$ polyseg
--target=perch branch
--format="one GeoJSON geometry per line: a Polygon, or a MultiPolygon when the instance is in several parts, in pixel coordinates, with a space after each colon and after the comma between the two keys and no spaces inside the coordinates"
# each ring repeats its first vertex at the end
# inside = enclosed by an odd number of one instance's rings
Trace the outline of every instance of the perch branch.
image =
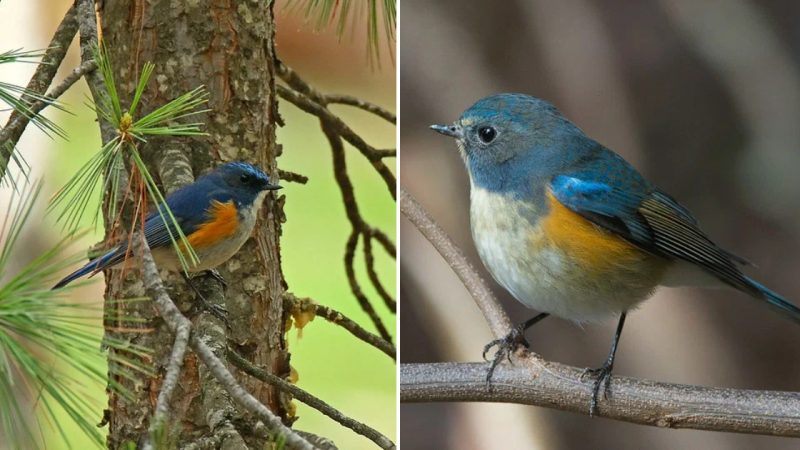
{"type": "MultiPolygon", "coordinates": [[[[599,404],[598,415],[623,421],[668,428],[680,428],[800,437],[800,393],[727,389],[664,383],[614,376],[610,380],[609,397],[599,404]]],[[[530,354],[514,361],[514,365],[500,365],[494,373],[491,391],[486,386],[486,365],[481,363],[402,364],[400,372],[401,402],[474,401],[501,402],[534,405],[587,414],[594,381],[582,377],[583,369],[545,361],[530,354]]]]}
{"type": "Polygon", "coordinates": [[[228,358],[231,363],[247,374],[259,380],[272,385],[281,390],[290,394],[296,399],[319,411],[345,427],[350,429],[357,433],[366,437],[374,442],[382,449],[396,449],[395,444],[385,436],[376,430],[345,415],[322,400],[277,376],[269,373],[252,364],[236,352],[228,348],[228,358]]]}
{"type": "Polygon", "coordinates": [[[313,308],[315,316],[320,316],[333,323],[340,326],[362,341],[377,348],[392,358],[396,360],[396,349],[391,343],[372,333],[366,330],[340,312],[326,306],[317,303],[308,298],[298,298],[290,293],[284,293],[284,310],[291,311],[297,308],[304,312],[307,308],[313,308]]]}

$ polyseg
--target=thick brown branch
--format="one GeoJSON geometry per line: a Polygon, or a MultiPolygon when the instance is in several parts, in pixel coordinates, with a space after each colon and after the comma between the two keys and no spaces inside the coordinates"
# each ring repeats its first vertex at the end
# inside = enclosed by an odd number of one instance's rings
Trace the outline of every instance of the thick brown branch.
{"type": "Polygon", "coordinates": [[[291,311],[297,308],[303,311],[307,308],[314,308],[314,315],[320,316],[333,323],[340,326],[348,331],[354,336],[363,341],[375,347],[394,359],[396,359],[396,350],[394,346],[391,342],[387,341],[363,328],[354,321],[343,314],[333,309],[315,302],[307,298],[298,298],[290,293],[285,293],[283,297],[284,299],[284,310],[291,311]]]}
{"type": "Polygon", "coordinates": [[[285,392],[289,393],[296,399],[319,411],[345,427],[370,439],[383,449],[396,449],[395,443],[376,430],[345,415],[322,400],[277,376],[255,366],[240,355],[229,348],[228,355],[230,362],[247,374],[259,380],[272,385],[285,392]]]}
{"type": "MultiPolygon", "coordinates": [[[[599,402],[598,415],[624,421],[667,428],[683,428],[800,437],[800,393],[727,389],[671,384],[613,376],[610,382],[608,398],[599,402]]],[[[491,392],[485,382],[487,365],[482,363],[401,364],[400,378],[401,402],[477,401],[528,404],[587,414],[594,380],[582,377],[584,371],[578,368],[543,361],[533,355],[515,359],[514,365],[500,365],[494,373],[491,392]]]]}
{"type": "Polygon", "coordinates": [[[476,302],[488,323],[494,335],[499,338],[506,335],[511,330],[511,323],[508,317],[485,282],[459,249],[441,228],[424,209],[408,192],[400,188],[400,211],[431,243],[455,272],[476,302]]]}

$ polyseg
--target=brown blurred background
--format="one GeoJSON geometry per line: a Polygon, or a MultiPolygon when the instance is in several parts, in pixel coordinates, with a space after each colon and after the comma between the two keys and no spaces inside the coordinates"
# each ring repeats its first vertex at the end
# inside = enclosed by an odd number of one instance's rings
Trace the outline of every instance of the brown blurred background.
{"type": "MultiPolygon", "coordinates": [[[[758,264],[747,272],[795,302],[800,302],[800,103],[800,2],[785,0],[667,0],[657,1],[521,0],[498,2],[451,0],[401,0],[401,185],[417,198],[482,270],[468,230],[468,178],[452,141],[426,129],[431,123],[450,123],[478,98],[497,92],[522,92],[548,99],[592,137],[623,155],[647,176],[686,205],[720,244],[758,264]]],[[[800,328],[744,295],[728,290],[662,289],[628,319],[615,367],[616,374],[671,382],[742,388],[800,391],[800,328]]],[[[573,449],[577,448],[650,449],[700,448],[709,449],[797,448],[800,444],[791,439],[684,430],[665,430],[534,407],[485,404],[406,404],[401,406],[401,437],[403,449],[573,449]]],[[[401,362],[476,361],[491,335],[471,299],[441,258],[406,220],[401,220],[401,362]]],[[[553,318],[528,331],[533,350],[550,359],[581,367],[597,367],[608,352],[614,325],[579,327],[553,318]]],[[[514,323],[534,315],[492,283],[514,323]]]]}

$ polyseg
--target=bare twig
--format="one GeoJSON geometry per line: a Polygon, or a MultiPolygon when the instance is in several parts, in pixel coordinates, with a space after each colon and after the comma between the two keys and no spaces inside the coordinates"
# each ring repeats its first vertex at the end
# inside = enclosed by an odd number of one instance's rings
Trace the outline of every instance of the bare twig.
{"type": "Polygon", "coordinates": [[[342,104],[356,107],[376,115],[388,121],[393,124],[396,124],[396,115],[385,109],[379,106],[352,96],[344,95],[337,95],[329,94],[324,96],[325,100],[327,104],[342,104]]]}
{"type": "Polygon", "coordinates": [[[366,330],[340,312],[326,306],[317,303],[308,298],[298,298],[290,293],[284,293],[283,297],[284,301],[284,309],[287,311],[292,311],[296,309],[303,311],[313,308],[315,316],[320,316],[331,322],[340,326],[348,331],[354,336],[363,341],[375,347],[394,359],[396,359],[396,350],[393,344],[366,330]]]}
{"type": "Polygon", "coordinates": [[[289,171],[278,169],[278,175],[281,181],[293,182],[301,184],[306,184],[308,181],[308,177],[304,175],[297,173],[289,171]]]}
{"type": "MultiPolygon", "coordinates": [[[[190,334],[189,345],[229,395],[240,407],[254,415],[267,424],[274,430],[284,435],[288,444],[299,449],[314,449],[312,445],[283,424],[280,419],[264,405],[239,385],[234,377],[209,346],[195,335],[190,334]]],[[[148,248],[142,231],[139,239],[135,240],[135,253],[142,255],[143,267],[143,278],[146,291],[151,296],[160,315],[171,330],[176,333],[183,328],[191,330],[191,322],[181,314],[167,293],[163,285],[149,248],[148,248]]]]}
{"type": "Polygon", "coordinates": [[[400,188],[400,209],[402,214],[415,225],[441,255],[457,275],[476,302],[488,323],[494,335],[499,338],[505,336],[511,329],[511,323],[508,317],[485,282],[459,249],[440,227],[408,192],[400,188]]]}
{"type": "Polygon", "coordinates": [[[323,132],[328,140],[333,154],[333,160],[334,176],[342,194],[347,216],[352,226],[352,230],[345,247],[345,255],[344,259],[346,272],[351,291],[363,309],[371,319],[382,338],[391,342],[391,336],[367,297],[362,290],[355,274],[354,260],[359,238],[369,227],[361,218],[351,182],[347,174],[346,163],[342,139],[323,122],[322,126],[323,132]]]}
{"type": "Polygon", "coordinates": [[[375,268],[375,261],[372,249],[372,232],[367,233],[363,233],[363,239],[365,263],[369,279],[381,298],[389,309],[394,312],[397,307],[395,299],[387,291],[381,282],[375,268]]]}
{"type": "Polygon", "coordinates": [[[337,116],[330,112],[327,108],[308,97],[298,92],[281,85],[277,85],[276,89],[279,96],[292,103],[303,111],[316,116],[333,132],[358,149],[371,163],[375,169],[383,179],[392,197],[396,199],[396,178],[387,165],[381,160],[392,154],[377,150],[368,144],[337,116]]]}
{"type": "Polygon", "coordinates": [[[306,82],[294,70],[277,60],[276,65],[277,74],[289,87],[277,86],[278,95],[296,105],[302,110],[318,117],[323,131],[330,144],[333,156],[334,175],[342,195],[347,217],[351,224],[352,230],[346,245],[344,262],[351,291],[374,324],[383,339],[391,343],[391,337],[369,300],[362,290],[355,273],[355,255],[358,245],[359,239],[363,239],[363,249],[367,273],[371,283],[385,304],[392,312],[396,312],[396,301],[382,284],[375,269],[375,262],[371,239],[376,239],[392,258],[396,258],[396,249],[394,244],[384,232],[369,225],[360,214],[346,166],[343,139],[358,149],[370,162],[384,180],[393,198],[396,199],[395,176],[381,159],[388,157],[396,157],[396,149],[376,149],[369,145],[340,119],[327,108],[328,103],[341,103],[358,107],[382,117],[392,123],[396,123],[396,116],[377,106],[349,96],[333,95],[325,95],[306,82]]]}
{"type": "MultiPolygon", "coordinates": [[[[624,421],[661,427],[682,428],[800,437],[800,393],[771,391],[760,391],[714,388],[663,383],[614,376],[610,383],[609,398],[599,404],[598,415],[624,421]]],[[[535,405],[587,414],[593,386],[593,380],[582,378],[583,370],[529,356],[516,361],[514,365],[500,365],[494,373],[491,392],[486,385],[486,365],[478,363],[401,364],[401,402],[477,401],[503,402],[535,405]]]]}
{"type": "Polygon", "coordinates": [[[264,382],[272,385],[285,392],[290,393],[293,397],[319,411],[349,429],[370,439],[383,449],[396,449],[395,443],[376,430],[345,415],[322,400],[277,376],[266,371],[254,365],[233,350],[229,348],[227,354],[230,362],[249,375],[264,382]]]}

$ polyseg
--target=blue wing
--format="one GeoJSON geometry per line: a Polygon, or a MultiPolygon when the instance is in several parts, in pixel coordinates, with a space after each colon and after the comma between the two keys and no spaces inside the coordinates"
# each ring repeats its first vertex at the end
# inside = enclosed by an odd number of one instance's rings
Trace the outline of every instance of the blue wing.
{"type": "MultiPolygon", "coordinates": [[[[197,183],[181,188],[167,197],[166,201],[178,225],[186,236],[190,235],[203,223],[208,220],[207,212],[212,201],[227,202],[232,199],[230,194],[221,189],[217,189],[212,182],[200,179],[197,183]]],[[[146,218],[144,224],[145,237],[151,249],[171,245],[170,230],[174,239],[178,239],[178,235],[163,206],[159,206],[159,210],[151,212],[146,218]],[[169,225],[169,230],[165,224],[165,220],[169,225]]],[[[52,289],[60,288],[81,277],[88,274],[93,274],[115,265],[126,259],[129,253],[129,248],[127,240],[103,255],[94,259],[81,268],[59,281],[52,289]]]]}
{"type": "Polygon", "coordinates": [[[724,282],[757,297],[765,299],[772,306],[800,322],[800,309],[767,288],[743,274],[737,265],[748,262],[728,252],[717,245],[700,230],[694,217],[671,197],[645,182],[638,173],[632,173],[629,179],[608,178],[605,173],[596,173],[585,171],[553,177],[548,188],[558,201],[571,210],[601,227],[620,236],[644,250],[666,258],[686,261],[701,267],[724,282]]]}

